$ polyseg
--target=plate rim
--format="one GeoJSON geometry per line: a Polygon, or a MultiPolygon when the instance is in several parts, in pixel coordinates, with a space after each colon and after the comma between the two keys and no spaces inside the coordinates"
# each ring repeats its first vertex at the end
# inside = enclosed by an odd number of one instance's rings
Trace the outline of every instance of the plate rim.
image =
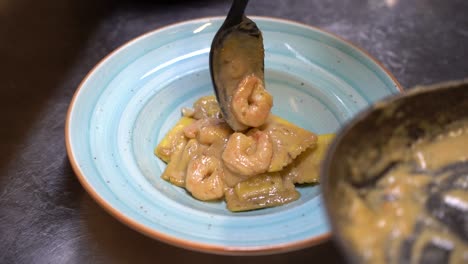
{"type": "MultiPolygon", "coordinates": [[[[116,219],[132,229],[149,237],[171,245],[194,251],[224,255],[264,255],[282,253],[301,249],[319,244],[328,240],[332,237],[331,232],[327,232],[320,235],[305,239],[296,241],[272,245],[258,246],[226,246],[193,241],[172,236],[144,225],[124,214],[114,207],[99,194],[89,182],[77,163],[77,159],[72,148],[72,141],[70,128],[71,124],[71,118],[73,110],[80,94],[81,89],[93,73],[107,61],[111,57],[118,52],[148,36],[170,28],[193,23],[199,23],[205,21],[224,19],[224,16],[207,16],[173,23],[160,27],[137,36],[120,45],[97,62],[83,78],[78,85],[74,93],[67,110],[65,125],[65,143],[67,155],[72,168],[78,180],[85,190],[97,203],[102,208],[116,219]]],[[[267,16],[248,16],[256,20],[260,20],[293,25],[313,30],[337,39],[356,50],[360,52],[374,63],[394,82],[399,94],[405,90],[394,76],[384,65],[365,50],[345,39],[335,34],[323,29],[300,22],[286,19],[267,16]]]]}

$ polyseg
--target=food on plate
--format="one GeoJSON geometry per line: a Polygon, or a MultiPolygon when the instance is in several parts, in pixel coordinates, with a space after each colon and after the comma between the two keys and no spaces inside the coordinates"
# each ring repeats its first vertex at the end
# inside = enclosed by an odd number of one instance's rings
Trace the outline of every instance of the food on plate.
{"type": "Polygon", "coordinates": [[[232,211],[244,211],[282,205],[297,200],[300,196],[294,184],[318,184],[318,172],[322,156],[333,135],[317,135],[270,113],[270,109],[273,103],[271,95],[265,90],[260,79],[253,76],[247,76],[233,96],[233,111],[240,122],[249,128],[242,131],[234,131],[222,117],[221,110],[214,96],[204,96],[197,100],[191,109],[187,108],[182,109],[183,116],[165,136],[155,149],[155,155],[168,164],[161,177],[172,184],[185,188],[195,198],[204,201],[220,200],[225,199],[228,209],[232,211]]]}

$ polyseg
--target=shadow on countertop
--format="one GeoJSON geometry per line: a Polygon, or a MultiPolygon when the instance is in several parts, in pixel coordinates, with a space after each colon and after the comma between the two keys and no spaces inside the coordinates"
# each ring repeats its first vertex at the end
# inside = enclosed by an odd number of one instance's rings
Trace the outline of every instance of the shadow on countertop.
{"type": "MultiPolygon", "coordinates": [[[[70,71],[75,65],[96,29],[104,18],[114,11],[117,6],[124,10],[126,5],[138,9],[148,8],[153,9],[177,8],[182,5],[195,8],[213,1],[185,1],[177,0],[173,1],[121,0],[102,0],[98,1],[88,0],[17,1],[7,0],[0,3],[0,34],[2,38],[0,45],[0,74],[2,81],[0,92],[0,125],[0,173],[11,158],[15,157],[14,152],[20,145],[25,143],[25,137],[35,123],[45,114],[43,110],[44,106],[56,89],[62,88],[70,71]]],[[[57,116],[55,121],[62,124],[65,116],[57,116]]],[[[83,78],[85,73],[91,69],[93,65],[87,65],[86,69],[79,79],[83,78]]],[[[73,92],[79,82],[75,82],[72,87],[65,87],[73,92]]],[[[99,54],[98,60],[106,55],[99,54]]],[[[99,52],[110,52],[111,50],[100,51],[99,52]]]]}
{"type": "MultiPolygon", "coordinates": [[[[105,6],[108,1],[94,1],[90,0],[76,1],[71,0],[55,1],[6,1],[0,3],[0,34],[2,38],[0,45],[1,70],[2,82],[0,93],[0,121],[2,125],[0,131],[0,141],[2,150],[0,154],[0,171],[11,158],[19,156],[13,154],[22,143],[24,144],[26,135],[44,112],[43,108],[53,92],[58,88],[84,46],[88,37],[93,31],[95,26],[106,12],[105,6]]],[[[63,124],[63,120],[57,118],[56,122],[63,124]]]]}

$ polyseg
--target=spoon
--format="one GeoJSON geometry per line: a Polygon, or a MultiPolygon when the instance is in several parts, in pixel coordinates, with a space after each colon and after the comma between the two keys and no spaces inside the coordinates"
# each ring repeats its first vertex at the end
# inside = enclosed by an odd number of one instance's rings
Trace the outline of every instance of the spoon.
{"type": "Polygon", "coordinates": [[[263,40],[261,32],[255,23],[246,17],[244,12],[249,0],[234,0],[227,16],[224,22],[216,34],[212,42],[209,63],[211,76],[216,96],[225,120],[230,125],[233,130],[238,131],[246,130],[247,126],[239,122],[232,113],[231,104],[233,94],[244,77],[248,75],[253,74],[257,77],[264,83],[264,55],[263,40]]]}

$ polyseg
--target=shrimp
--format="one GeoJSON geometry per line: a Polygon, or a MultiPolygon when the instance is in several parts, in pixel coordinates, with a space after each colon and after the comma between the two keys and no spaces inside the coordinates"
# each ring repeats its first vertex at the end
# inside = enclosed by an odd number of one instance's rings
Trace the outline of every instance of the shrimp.
{"type": "Polygon", "coordinates": [[[201,155],[192,160],[189,164],[187,170],[187,174],[185,184],[186,189],[196,198],[200,200],[213,200],[222,198],[224,195],[224,184],[222,179],[223,175],[222,164],[220,160],[212,156],[201,155]]]}
{"type": "Polygon", "coordinates": [[[213,126],[206,126],[201,128],[198,135],[198,140],[203,144],[211,145],[217,142],[226,142],[231,134],[232,134],[232,130],[231,129],[227,124],[228,123],[220,123],[220,124],[213,126]]]}
{"type": "Polygon", "coordinates": [[[265,123],[268,116],[273,105],[273,98],[265,89],[261,79],[252,74],[243,79],[234,93],[232,98],[231,107],[233,113],[238,122],[251,127],[258,127],[265,123]]]}
{"type": "Polygon", "coordinates": [[[223,120],[215,118],[204,118],[199,120],[198,120],[188,126],[184,128],[184,135],[189,138],[197,138],[198,141],[203,144],[210,145],[216,142],[226,142],[232,132],[232,130],[223,120]]]}
{"type": "Polygon", "coordinates": [[[199,98],[193,105],[193,118],[197,119],[210,118],[222,118],[221,111],[220,107],[217,101],[215,96],[206,96],[199,98]]]}
{"type": "Polygon", "coordinates": [[[174,153],[171,157],[171,159],[163,173],[161,177],[165,180],[169,181],[173,184],[181,187],[185,185],[185,182],[187,167],[190,161],[195,157],[199,155],[205,151],[207,147],[203,145],[198,143],[195,139],[191,139],[174,152],[174,153]]]}
{"type": "Polygon", "coordinates": [[[223,120],[216,118],[204,118],[197,120],[184,128],[183,131],[185,136],[188,138],[192,139],[197,137],[201,129],[201,128],[209,126],[214,126],[218,124],[223,122],[223,120]]]}
{"type": "Polygon", "coordinates": [[[246,135],[237,132],[231,135],[226,145],[226,147],[222,155],[222,159],[228,169],[235,173],[246,176],[253,176],[267,171],[269,167],[272,158],[273,152],[272,144],[268,135],[264,132],[255,129],[250,131],[248,135],[246,135]]]}

